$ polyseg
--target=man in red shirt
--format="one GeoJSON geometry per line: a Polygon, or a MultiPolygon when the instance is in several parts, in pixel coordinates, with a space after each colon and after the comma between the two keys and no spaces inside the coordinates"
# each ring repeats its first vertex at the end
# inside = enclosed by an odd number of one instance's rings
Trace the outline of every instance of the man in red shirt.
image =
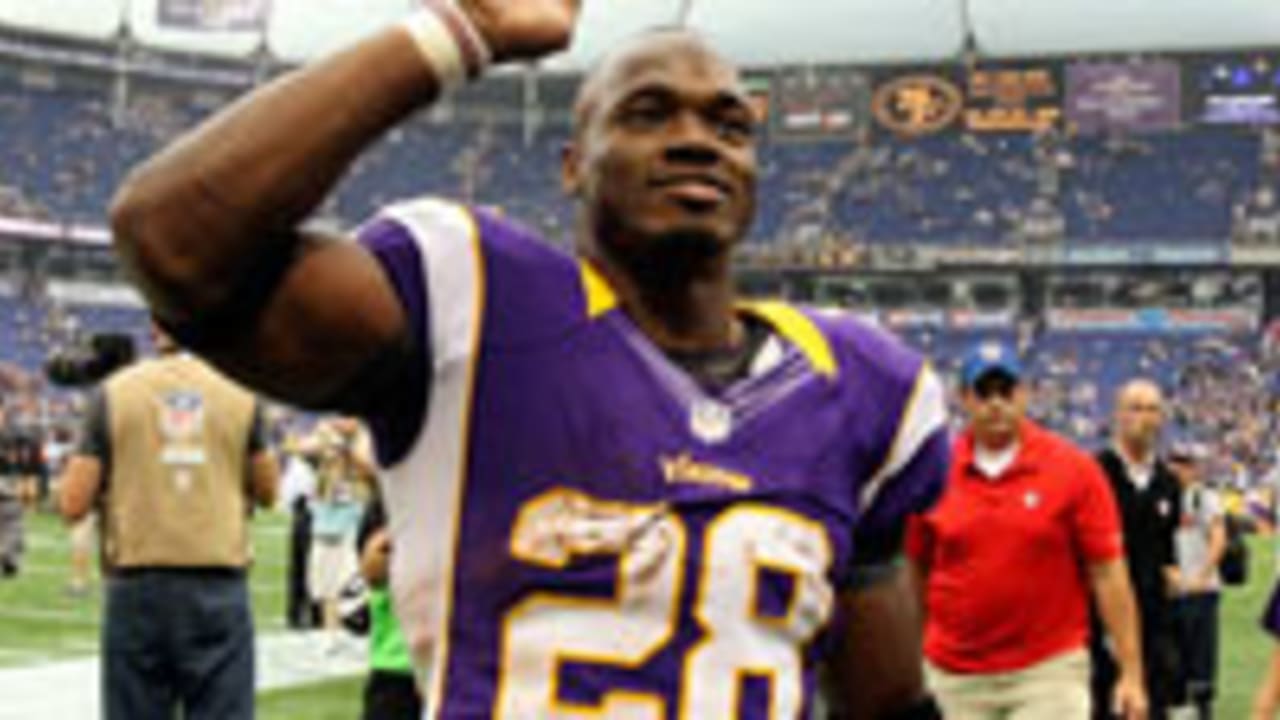
{"type": "Polygon", "coordinates": [[[962,369],[962,401],[971,425],[957,442],[946,491],[937,507],[912,520],[906,548],[924,598],[926,673],[946,717],[970,720],[1013,717],[1019,720],[1088,720],[1090,711],[1088,639],[1090,590],[1094,594],[1123,670],[1114,694],[1114,711],[1125,720],[1145,717],[1146,707],[1137,622],[1116,505],[1101,470],[1089,455],[1025,418],[1029,395],[1015,351],[1003,343],[983,343],[966,354],[962,369]]]}

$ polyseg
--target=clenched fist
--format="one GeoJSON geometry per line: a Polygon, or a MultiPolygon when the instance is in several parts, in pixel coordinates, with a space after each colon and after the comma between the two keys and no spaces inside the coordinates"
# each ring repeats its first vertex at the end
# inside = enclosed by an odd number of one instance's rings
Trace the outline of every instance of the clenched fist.
{"type": "Polygon", "coordinates": [[[495,62],[538,59],[567,48],[570,43],[580,10],[581,0],[459,0],[458,6],[471,20],[490,48],[495,62]]]}

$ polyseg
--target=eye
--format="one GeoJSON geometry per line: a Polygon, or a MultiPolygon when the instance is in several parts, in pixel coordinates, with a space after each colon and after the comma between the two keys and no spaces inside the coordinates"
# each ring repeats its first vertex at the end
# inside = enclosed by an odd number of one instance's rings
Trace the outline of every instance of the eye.
{"type": "Polygon", "coordinates": [[[722,117],[717,124],[720,134],[727,139],[739,141],[744,141],[749,139],[754,136],[755,130],[755,124],[750,120],[744,117],[729,116],[731,117],[722,117]]]}
{"type": "Polygon", "coordinates": [[[656,98],[648,97],[635,100],[624,107],[621,113],[621,120],[623,124],[629,127],[641,129],[651,128],[659,125],[665,121],[670,112],[669,105],[656,98]]]}
{"type": "Polygon", "coordinates": [[[712,110],[710,120],[718,135],[728,141],[735,143],[744,143],[750,140],[755,134],[756,126],[749,113],[736,106],[722,107],[712,110]]]}

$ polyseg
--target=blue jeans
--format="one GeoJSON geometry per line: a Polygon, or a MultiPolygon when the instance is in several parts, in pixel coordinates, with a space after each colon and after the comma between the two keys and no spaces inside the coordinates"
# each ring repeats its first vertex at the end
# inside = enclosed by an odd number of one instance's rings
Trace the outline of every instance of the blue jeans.
{"type": "Polygon", "coordinates": [[[105,620],[102,629],[103,649],[101,687],[105,720],[174,720],[180,715],[185,720],[252,720],[254,716],[254,634],[246,581],[243,572],[230,570],[148,569],[120,571],[106,580],[105,620]]]}

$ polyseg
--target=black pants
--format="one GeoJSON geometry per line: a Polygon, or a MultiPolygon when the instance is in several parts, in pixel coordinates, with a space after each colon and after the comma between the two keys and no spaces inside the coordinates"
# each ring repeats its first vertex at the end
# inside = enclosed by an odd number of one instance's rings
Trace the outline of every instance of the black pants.
{"type": "Polygon", "coordinates": [[[114,574],[107,579],[101,683],[105,720],[173,720],[181,715],[184,720],[252,720],[254,716],[254,635],[246,581],[240,572],[155,569],[114,574]]]}
{"type": "Polygon", "coordinates": [[[1219,594],[1215,592],[1190,595],[1179,598],[1174,602],[1173,611],[1177,630],[1179,651],[1181,661],[1178,686],[1175,690],[1175,698],[1181,703],[1190,703],[1197,706],[1201,720],[1208,720],[1211,716],[1211,705],[1215,694],[1219,623],[1219,594]]]}
{"type": "Polygon", "coordinates": [[[12,485],[15,481],[0,477],[0,579],[18,574],[25,547],[24,514],[26,510],[16,494],[9,494],[4,485],[7,481],[12,485]]]}
{"type": "MultiPolygon", "coordinates": [[[[1144,626],[1142,630],[1142,657],[1145,677],[1144,681],[1149,703],[1149,720],[1167,720],[1171,687],[1176,674],[1176,652],[1174,636],[1166,622],[1154,621],[1149,628],[1144,626]]],[[[1090,647],[1092,666],[1091,678],[1092,714],[1093,720],[1110,720],[1115,717],[1110,711],[1114,689],[1119,675],[1118,667],[1111,653],[1100,639],[1106,635],[1096,628],[1090,647]]]]}
{"type": "Polygon", "coordinates": [[[382,670],[372,670],[365,687],[362,720],[419,720],[422,715],[422,703],[411,674],[390,672],[382,670]]]}
{"type": "Polygon", "coordinates": [[[305,498],[300,497],[292,507],[287,577],[286,622],[291,629],[304,629],[317,627],[321,624],[319,605],[313,602],[307,583],[311,538],[311,514],[305,498]]]}

